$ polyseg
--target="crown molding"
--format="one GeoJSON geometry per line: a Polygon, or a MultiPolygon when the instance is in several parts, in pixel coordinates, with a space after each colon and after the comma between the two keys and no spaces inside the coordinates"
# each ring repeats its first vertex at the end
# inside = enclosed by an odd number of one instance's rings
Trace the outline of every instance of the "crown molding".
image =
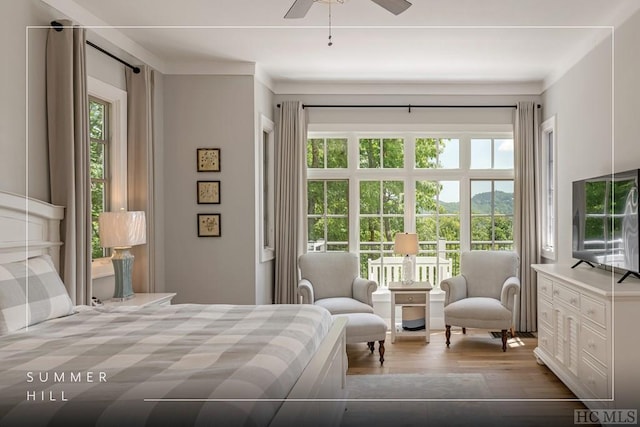
{"type": "Polygon", "coordinates": [[[183,75],[244,75],[253,76],[256,72],[256,64],[252,62],[230,61],[201,61],[199,62],[172,62],[166,63],[164,74],[170,75],[174,74],[183,75]]]}
{"type": "Polygon", "coordinates": [[[278,95],[295,95],[299,94],[316,95],[537,95],[542,92],[542,81],[522,82],[482,82],[472,83],[466,82],[426,83],[416,82],[412,83],[402,82],[359,83],[347,82],[284,82],[280,81],[275,83],[274,93],[278,95]]]}

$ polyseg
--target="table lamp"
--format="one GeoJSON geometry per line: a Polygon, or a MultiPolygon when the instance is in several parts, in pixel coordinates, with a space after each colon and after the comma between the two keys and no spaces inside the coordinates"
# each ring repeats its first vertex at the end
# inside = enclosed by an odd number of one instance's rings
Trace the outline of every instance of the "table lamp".
{"type": "Polygon", "coordinates": [[[145,215],[144,211],[129,211],[121,210],[114,212],[105,212],[100,214],[99,219],[99,234],[102,247],[113,248],[112,262],[114,267],[115,277],[115,288],[113,298],[119,300],[125,300],[133,297],[132,277],[134,257],[129,251],[132,246],[138,245],[146,243],[146,232],[145,215]]]}
{"type": "Polygon", "coordinates": [[[394,252],[398,254],[405,255],[402,266],[403,282],[405,284],[410,284],[414,282],[414,270],[415,272],[412,256],[417,254],[419,250],[417,234],[413,233],[398,233],[395,235],[394,252]]]}

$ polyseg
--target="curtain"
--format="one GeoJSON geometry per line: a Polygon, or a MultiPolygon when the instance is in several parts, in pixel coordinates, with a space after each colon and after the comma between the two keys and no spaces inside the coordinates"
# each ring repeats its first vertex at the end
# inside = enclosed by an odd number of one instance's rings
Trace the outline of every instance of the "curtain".
{"type": "Polygon", "coordinates": [[[134,246],[131,251],[135,258],[132,280],[135,292],[154,292],[155,255],[154,251],[156,236],[154,232],[154,169],[153,104],[154,78],[153,71],[147,66],[140,66],[140,73],[136,74],[129,68],[125,68],[127,91],[127,185],[128,211],[144,211],[146,218],[146,228],[147,244],[134,246]]]}
{"type": "Polygon", "coordinates": [[[521,285],[517,325],[519,331],[528,332],[537,331],[537,290],[535,273],[530,265],[540,262],[539,248],[541,240],[540,227],[540,199],[539,194],[540,166],[539,148],[537,138],[538,134],[539,118],[537,106],[534,102],[519,102],[517,106],[514,141],[515,151],[515,213],[514,236],[517,251],[520,257],[520,273],[521,285]]]}
{"type": "Polygon", "coordinates": [[[74,27],[69,20],[60,20],[64,28],[60,31],[50,28],[47,35],[46,52],[46,99],[51,203],[65,207],[65,216],[61,224],[61,236],[63,243],[60,261],[60,274],[74,304],[89,304],[91,297],[91,198],[89,164],[89,121],[85,50],[86,34],[84,28],[74,27]]]}
{"type": "Polygon", "coordinates": [[[305,152],[306,148],[307,128],[306,117],[300,101],[286,101],[281,103],[277,124],[277,138],[275,150],[276,181],[275,186],[275,284],[274,301],[278,304],[291,304],[296,302],[298,275],[297,258],[305,251],[306,231],[306,201],[307,197],[306,178],[306,159],[305,152]]]}

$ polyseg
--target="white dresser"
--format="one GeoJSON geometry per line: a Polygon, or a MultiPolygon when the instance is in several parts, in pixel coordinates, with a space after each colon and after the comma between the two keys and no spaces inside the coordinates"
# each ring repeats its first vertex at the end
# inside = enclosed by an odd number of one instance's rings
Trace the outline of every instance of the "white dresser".
{"type": "Polygon", "coordinates": [[[573,269],[569,265],[547,264],[536,264],[532,266],[537,272],[538,312],[538,347],[533,351],[538,361],[546,365],[591,409],[605,408],[638,409],[640,391],[640,280],[628,277],[621,285],[615,282],[621,277],[604,270],[581,265],[573,269]]]}

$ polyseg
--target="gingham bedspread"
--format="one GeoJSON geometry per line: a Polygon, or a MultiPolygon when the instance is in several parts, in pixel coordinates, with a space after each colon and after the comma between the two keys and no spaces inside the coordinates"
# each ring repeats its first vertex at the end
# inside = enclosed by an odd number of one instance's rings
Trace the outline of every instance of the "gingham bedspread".
{"type": "Polygon", "coordinates": [[[0,338],[0,425],[36,426],[109,425],[125,426],[136,425],[162,426],[166,425],[267,426],[332,325],[331,318],[327,310],[309,305],[274,305],[256,306],[187,304],[144,308],[81,308],[77,314],[31,326],[27,332],[18,332],[0,338]]]}

